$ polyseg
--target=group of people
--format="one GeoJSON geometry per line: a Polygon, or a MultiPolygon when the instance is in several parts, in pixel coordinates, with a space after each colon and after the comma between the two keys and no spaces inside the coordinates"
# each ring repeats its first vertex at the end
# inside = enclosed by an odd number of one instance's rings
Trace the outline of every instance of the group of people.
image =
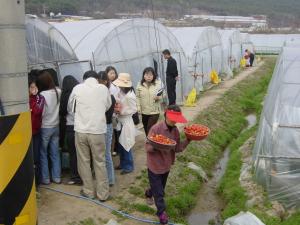
{"type": "Polygon", "coordinates": [[[247,49],[245,51],[244,57],[246,61],[246,67],[252,67],[254,62],[255,57],[254,53],[247,49]]]}
{"type": "Polygon", "coordinates": [[[111,66],[100,72],[88,71],[83,74],[83,83],[79,83],[72,75],[64,77],[61,89],[55,85],[53,78],[49,72],[43,71],[36,77],[29,76],[29,84],[30,106],[32,118],[33,148],[36,179],[37,184],[49,185],[51,182],[61,184],[61,163],[59,147],[69,150],[71,177],[67,184],[83,185],[80,194],[85,197],[98,199],[103,202],[109,198],[109,187],[115,184],[115,170],[121,170],[121,176],[130,173],[134,170],[133,149],[136,133],[134,115],[140,114],[146,135],[155,133],[164,135],[176,141],[177,145],[170,152],[154,148],[148,140],[145,144],[147,156],[147,163],[150,188],[146,190],[145,195],[149,204],[155,202],[157,209],[157,214],[162,224],[167,224],[168,220],[164,198],[164,191],[171,166],[175,159],[175,153],[183,151],[191,140],[180,142],[179,132],[175,124],[187,122],[176,103],[176,83],[178,76],[176,62],[171,56],[169,50],[165,50],[163,53],[168,62],[166,81],[169,103],[164,115],[165,120],[158,122],[161,111],[161,104],[163,100],[164,89],[153,68],[149,67],[145,68],[142,74],[142,78],[134,91],[130,74],[126,73],[118,74],[115,68],[111,66]],[[112,157],[116,152],[119,156],[119,165],[114,167],[112,157]],[[96,179],[95,187],[93,180],[93,171],[96,179]]]}

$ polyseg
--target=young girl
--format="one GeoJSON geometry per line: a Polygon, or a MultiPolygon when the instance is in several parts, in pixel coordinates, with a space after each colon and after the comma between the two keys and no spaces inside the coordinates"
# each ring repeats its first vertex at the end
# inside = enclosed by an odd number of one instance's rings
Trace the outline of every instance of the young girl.
{"type": "Polygon", "coordinates": [[[35,178],[36,184],[37,186],[40,182],[40,153],[39,155],[40,147],[40,132],[42,121],[42,115],[44,107],[45,102],[45,98],[41,95],[38,93],[38,89],[36,85],[36,81],[34,77],[33,76],[29,76],[29,101],[31,113],[32,131],[32,143],[34,156],[35,178]]]}
{"type": "Polygon", "coordinates": [[[58,184],[61,183],[61,166],[59,148],[59,111],[61,90],[55,86],[54,82],[49,72],[45,71],[38,77],[38,82],[41,92],[40,94],[45,97],[45,105],[42,116],[41,137],[40,161],[41,167],[41,183],[45,185],[50,184],[50,179],[48,163],[48,148],[49,150],[49,157],[51,161],[51,177],[53,182],[58,184]]]}
{"type": "Polygon", "coordinates": [[[143,74],[142,80],[137,86],[136,91],[138,110],[142,115],[142,121],[146,135],[147,136],[150,129],[154,124],[158,121],[161,110],[162,90],[160,93],[161,87],[161,82],[157,78],[156,74],[153,68],[149,67],[144,69],[143,74]]]}
{"type": "Polygon", "coordinates": [[[126,174],[132,172],[134,169],[132,149],[135,143],[135,126],[132,117],[133,114],[137,112],[136,97],[132,87],[132,84],[130,74],[126,73],[120,73],[118,79],[112,83],[120,88],[120,92],[118,97],[121,106],[118,110],[118,122],[117,129],[120,133],[119,140],[118,149],[120,157],[120,165],[116,169],[122,170],[121,175],[126,174]]]}
{"type": "Polygon", "coordinates": [[[166,213],[166,207],[164,199],[164,192],[168,177],[171,167],[175,160],[175,153],[182,152],[187,146],[190,142],[190,140],[180,141],[180,134],[178,128],[176,127],[176,123],[186,123],[187,121],[182,114],[179,106],[175,105],[170,105],[167,109],[165,116],[165,120],[158,123],[153,126],[149,131],[149,135],[156,134],[160,134],[165,136],[176,141],[176,145],[173,150],[166,150],[154,148],[148,140],[145,145],[147,156],[148,178],[149,179],[150,187],[145,193],[148,203],[151,204],[154,197],[154,201],[157,209],[157,215],[159,218],[161,224],[168,224],[168,217],[166,213]]]}
{"type": "MultiPolygon", "coordinates": [[[[112,104],[110,108],[106,113],[106,117],[107,129],[105,143],[106,141],[105,159],[106,157],[106,166],[109,183],[110,186],[113,186],[115,182],[115,178],[114,169],[111,152],[112,142],[113,130],[112,119],[116,102],[116,101],[113,95],[111,95],[111,98],[112,104]]],[[[109,89],[110,83],[107,74],[103,71],[98,72],[99,77],[99,81],[100,83],[106,85],[109,89]]]]}
{"type": "Polygon", "coordinates": [[[62,146],[64,146],[64,141],[66,138],[67,149],[70,155],[70,163],[71,177],[68,183],[70,185],[81,185],[82,181],[78,173],[77,160],[75,143],[74,120],[74,114],[72,111],[73,102],[68,100],[71,94],[74,87],[79,83],[73,76],[69,75],[69,76],[64,77],[62,85],[62,92],[61,96],[59,113],[60,117],[60,126],[61,138],[62,146]]]}
{"type": "MultiPolygon", "coordinates": [[[[111,95],[113,95],[116,101],[119,105],[119,101],[118,96],[120,92],[120,88],[114,84],[112,83],[119,77],[115,68],[111,66],[108,66],[105,71],[108,77],[109,83],[109,90],[111,95]]],[[[113,151],[112,155],[115,156],[118,154],[117,149],[118,149],[117,147],[119,142],[118,141],[118,133],[116,129],[116,123],[117,125],[116,119],[117,121],[116,115],[114,114],[112,119],[113,125],[114,138],[113,151]]]]}

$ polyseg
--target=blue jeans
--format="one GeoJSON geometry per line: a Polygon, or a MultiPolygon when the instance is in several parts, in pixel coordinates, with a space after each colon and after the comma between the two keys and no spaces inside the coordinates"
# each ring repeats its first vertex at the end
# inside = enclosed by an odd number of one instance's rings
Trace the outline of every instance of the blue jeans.
{"type": "Polygon", "coordinates": [[[40,144],[41,142],[40,133],[36,133],[38,134],[32,135],[32,144],[34,159],[35,176],[35,180],[36,186],[40,183],[40,144]]]}
{"type": "Polygon", "coordinates": [[[132,152],[132,149],[128,152],[125,150],[123,146],[119,143],[118,144],[118,150],[120,158],[120,167],[121,167],[123,171],[130,172],[132,172],[134,169],[134,164],[132,152]]]}
{"type": "Polygon", "coordinates": [[[107,131],[105,137],[106,148],[105,153],[106,166],[109,183],[111,185],[115,183],[115,179],[114,168],[112,159],[111,150],[112,142],[113,128],[112,124],[107,124],[107,131]]]}
{"type": "Polygon", "coordinates": [[[40,158],[41,178],[41,182],[45,184],[51,183],[50,182],[49,168],[48,161],[48,149],[49,151],[49,157],[51,161],[51,176],[53,181],[56,182],[60,182],[61,180],[61,163],[59,149],[59,128],[58,126],[54,128],[41,128],[41,143],[40,158]]]}

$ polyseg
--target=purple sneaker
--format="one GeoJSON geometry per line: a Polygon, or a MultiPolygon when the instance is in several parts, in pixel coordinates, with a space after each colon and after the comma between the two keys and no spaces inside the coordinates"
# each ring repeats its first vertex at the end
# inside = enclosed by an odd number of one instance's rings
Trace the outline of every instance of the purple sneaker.
{"type": "Polygon", "coordinates": [[[159,215],[160,224],[166,225],[167,223],[168,225],[168,216],[166,212],[165,211],[163,212],[159,215]]]}

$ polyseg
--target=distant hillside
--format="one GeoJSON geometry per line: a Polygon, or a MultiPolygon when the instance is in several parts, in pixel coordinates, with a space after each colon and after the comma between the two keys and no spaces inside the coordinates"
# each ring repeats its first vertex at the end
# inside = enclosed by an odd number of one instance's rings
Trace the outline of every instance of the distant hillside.
{"type": "MultiPolygon", "coordinates": [[[[167,17],[179,17],[183,15],[203,11],[221,15],[240,15],[242,16],[263,14],[268,16],[272,25],[275,26],[288,26],[293,25],[299,27],[300,21],[300,0],[152,0],[153,2],[155,11],[159,11],[160,15],[167,17]]],[[[147,10],[151,10],[151,0],[26,0],[26,9],[27,13],[33,13],[38,14],[43,13],[44,9],[47,12],[52,11],[56,13],[60,12],[66,14],[79,14],[92,15],[97,11],[105,13],[100,14],[107,18],[114,17],[115,13],[122,12],[137,12],[147,10]]]]}

